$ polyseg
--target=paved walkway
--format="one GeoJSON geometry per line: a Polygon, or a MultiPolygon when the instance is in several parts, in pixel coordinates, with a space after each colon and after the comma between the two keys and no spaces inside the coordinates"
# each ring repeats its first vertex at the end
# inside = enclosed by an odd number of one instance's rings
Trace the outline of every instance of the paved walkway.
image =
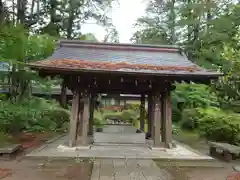
{"type": "Polygon", "coordinates": [[[161,169],[156,165],[154,161],[150,160],[128,159],[99,159],[95,160],[94,165],[92,172],[91,180],[171,180],[173,179],[171,175],[165,170],[161,169]]]}
{"type": "Polygon", "coordinates": [[[58,140],[48,144],[44,147],[39,148],[28,154],[27,153],[27,157],[36,158],[52,158],[50,157],[59,158],[79,157],[86,158],[90,157],[99,158],[108,158],[125,159],[123,158],[132,159],[160,159],[183,160],[195,160],[193,161],[200,160],[213,161],[213,158],[202,154],[185,147],[177,143],[177,147],[172,149],[167,149],[163,148],[159,149],[154,149],[152,150],[147,147],[146,144],[138,144],[122,145],[118,144],[112,145],[92,145],[87,149],[82,149],[82,147],[70,148],[62,148],[60,145],[64,144],[67,140],[67,135],[58,140]]]}

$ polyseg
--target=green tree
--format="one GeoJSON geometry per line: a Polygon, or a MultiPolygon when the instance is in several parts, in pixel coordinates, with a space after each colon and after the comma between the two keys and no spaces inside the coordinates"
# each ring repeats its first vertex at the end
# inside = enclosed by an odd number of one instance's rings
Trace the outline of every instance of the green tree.
{"type": "Polygon", "coordinates": [[[229,71],[226,75],[219,79],[219,81],[215,84],[214,89],[217,94],[222,107],[224,108],[233,110],[239,113],[240,111],[240,52],[239,48],[238,51],[230,46],[225,46],[224,51],[222,54],[223,57],[229,61],[230,61],[231,67],[229,71]]]}
{"type": "Polygon", "coordinates": [[[26,64],[32,61],[42,59],[50,55],[53,51],[55,46],[54,41],[51,37],[47,36],[29,36],[27,32],[23,27],[19,25],[20,26],[5,26],[0,32],[0,53],[1,61],[8,63],[10,68],[8,73],[3,74],[8,77],[10,84],[10,97],[13,102],[20,100],[26,95],[29,95],[29,92],[32,79],[33,80],[39,79],[35,73],[29,70],[26,66],[26,64]]]}
{"type": "Polygon", "coordinates": [[[104,42],[119,43],[119,34],[114,25],[110,24],[112,25],[106,26],[105,30],[106,34],[103,41],[104,42]]]}

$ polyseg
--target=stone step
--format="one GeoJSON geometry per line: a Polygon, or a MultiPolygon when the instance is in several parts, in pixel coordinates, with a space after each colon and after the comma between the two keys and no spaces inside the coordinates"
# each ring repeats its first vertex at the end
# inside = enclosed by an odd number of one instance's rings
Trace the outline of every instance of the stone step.
{"type": "Polygon", "coordinates": [[[140,143],[138,144],[132,144],[128,143],[130,144],[122,143],[116,143],[118,144],[114,143],[95,143],[94,141],[93,146],[122,146],[126,147],[124,146],[131,147],[144,147],[148,148],[150,146],[147,144],[140,143]]]}

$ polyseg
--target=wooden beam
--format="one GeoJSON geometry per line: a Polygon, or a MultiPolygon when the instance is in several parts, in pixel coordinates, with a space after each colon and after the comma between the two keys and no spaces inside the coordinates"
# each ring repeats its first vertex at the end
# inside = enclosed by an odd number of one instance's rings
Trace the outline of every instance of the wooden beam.
{"type": "Polygon", "coordinates": [[[44,77],[47,76],[52,76],[61,75],[66,77],[67,76],[80,76],[82,77],[87,76],[90,78],[97,77],[105,79],[110,77],[119,78],[127,79],[134,78],[140,79],[147,80],[162,82],[163,80],[167,80],[173,82],[173,81],[177,81],[179,82],[183,80],[185,81],[198,83],[209,84],[211,81],[211,79],[216,79],[220,76],[218,75],[203,75],[185,74],[178,74],[174,75],[168,74],[160,74],[162,75],[156,74],[136,73],[130,73],[128,74],[120,72],[114,72],[116,73],[110,72],[96,72],[82,71],[66,70],[64,71],[56,70],[49,68],[51,69],[38,69],[39,75],[44,77]]]}
{"type": "Polygon", "coordinates": [[[69,146],[72,147],[76,145],[77,133],[77,127],[78,115],[79,101],[79,97],[80,95],[78,91],[73,91],[72,109],[71,113],[71,117],[69,127],[69,146]]]}
{"type": "Polygon", "coordinates": [[[144,80],[131,77],[128,78],[130,79],[123,80],[123,78],[117,77],[106,76],[101,78],[99,77],[95,78],[97,77],[76,76],[72,76],[68,78],[68,86],[71,88],[78,88],[83,90],[88,89],[93,90],[103,91],[107,90],[124,91],[131,89],[133,91],[139,92],[144,91],[148,91],[152,89],[153,87],[162,89],[166,86],[166,82],[164,81],[160,81],[144,80]]]}
{"type": "Polygon", "coordinates": [[[141,97],[140,112],[140,128],[144,133],[145,119],[145,94],[143,93],[141,93],[141,97]]]}

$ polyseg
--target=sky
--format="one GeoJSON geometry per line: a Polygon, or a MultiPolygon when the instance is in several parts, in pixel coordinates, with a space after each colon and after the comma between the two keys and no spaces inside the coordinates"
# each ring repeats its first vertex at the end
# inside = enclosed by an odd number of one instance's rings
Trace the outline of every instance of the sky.
{"type": "MultiPolygon", "coordinates": [[[[113,7],[112,12],[112,19],[113,23],[117,30],[119,34],[119,39],[121,43],[129,43],[132,36],[132,35],[135,31],[133,26],[138,18],[144,15],[145,10],[147,2],[143,0],[118,0],[119,4],[115,7],[113,7]]],[[[103,28],[95,24],[89,24],[87,23],[82,26],[82,31],[84,34],[87,33],[93,33],[100,42],[104,38],[105,32],[103,28]]]]}

